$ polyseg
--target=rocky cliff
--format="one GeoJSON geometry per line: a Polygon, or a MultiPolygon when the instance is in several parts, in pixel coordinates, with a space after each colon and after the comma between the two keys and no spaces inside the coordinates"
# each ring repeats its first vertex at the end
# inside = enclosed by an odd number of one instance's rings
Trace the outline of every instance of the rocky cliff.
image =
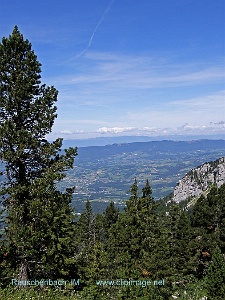
{"type": "Polygon", "coordinates": [[[211,185],[216,184],[220,187],[225,181],[225,156],[215,161],[205,163],[198,167],[193,169],[182,178],[178,183],[174,190],[173,196],[172,200],[178,203],[185,200],[190,197],[196,197],[203,193],[203,192],[208,190],[211,185]]]}

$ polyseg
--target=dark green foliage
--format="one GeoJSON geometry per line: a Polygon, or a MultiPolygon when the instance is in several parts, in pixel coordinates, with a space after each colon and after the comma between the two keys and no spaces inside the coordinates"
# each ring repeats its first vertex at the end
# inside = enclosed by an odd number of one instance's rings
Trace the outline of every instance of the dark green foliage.
{"type": "Polygon", "coordinates": [[[98,278],[104,278],[105,274],[106,262],[106,255],[103,244],[101,240],[104,238],[103,223],[103,218],[99,215],[96,216],[93,214],[91,205],[89,201],[87,201],[85,211],[81,214],[80,218],[76,224],[76,247],[77,251],[76,256],[76,262],[78,266],[79,270],[79,276],[84,286],[89,286],[93,285],[98,278]]]}
{"type": "Polygon", "coordinates": [[[212,262],[211,262],[207,272],[206,281],[206,287],[208,291],[208,296],[213,300],[222,300],[224,299],[225,291],[225,260],[223,255],[222,255],[220,250],[218,246],[217,246],[215,250],[213,251],[212,262]]]}
{"type": "Polygon", "coordinates": [[[191,218],[193,228],[194,227],[202,227],[207,228],[210,222],[211,224],[212,211],[210,211],[209,206],[206,199],[203,195],[201,195],[194,207],[193,212],[191,218]]]}
{"type": "Polygon", "coordinates": [[[104,216],[104,227],[108,229],[115,223],[117,222],[119,215],[119,210],[115,207],[114,202],[110,202],[109,206],[107,206],[104,216]]]}
{"type": "Polygon", "coordinates": [[[217,219],[218,229],[216,229],[220,232],[218,232],[220,243],[220,247],[222,251],[222,253],[225,253],[225,184],[223,184],[218,190],[217,197],[216,195],[217,203],[216,201],[217,211],[217,219]]]}
{"type": "Polygon", "coordinates": [[[193,209],[191,217],[191,221],[193,228],[193,233],[194,239],[191,241],[193,254],[196,254],[192,258],[196,266],[196,275],[198,278],[202,278],[206,275],[210,262],[212,258],[212,253],[216,246],[219,246],[224,253],[224,211],[225,196],[224,189],[225,185],[222,185],[219,189],[214,186],[206,197],[202,196],[198,199],[193,209]]]}
{"type": "Polygon", "coordinates": [[[6,232],[8,252],[13,259],[11,260],[12,268],[19,273],[19,278],[24,279],[32,277],[44,277],[48,276],[55,277],[69,275],[69,266],[72,262],[72,245],[73,227],[71,203],[73,188],[69,189],[64,193],[58,191],[55,184],[65,177],[65,171],[73,167],[74,158],[76,154],[76,148],[69,148],[63,155],[59,154],[62,144],[62,139],[58,139],[51,143],[44,138],[50,132],[56,116],[57,89],[41,85],[41,71],[40,66],[28,40],[24,39],[16,26],[9,38],[3,38],[0,47],[0,159],[4,162],[6,179],[1,194],[3,194],[3,202],[8,214],[6,221],[7,226],[6,232]]]}
{"type": "MultiPolygon", "coordinates": [[[[157,248],[157,242],[160,235],[158,220],[156,212],[156,208],[157,206],[152,196],[152,192],[148,181],[147,179],[146,184],[142,191],[142,195],[140,198],[138,188],[137,181],[136,178],[130,190],[131,194],[124,212],[119,214],[118,221],[113,225],[109,231],[109,238],[107,244],[107,250],[109,257],[109,268],[111,271],[110,278],[115,279],[121,278],[138,279],[145,279],[145,275],[149,280],[158,277],[157,266],[157,262],[154,261],[154,255],[157,248]]],[[[123,295],[127,298],[132,299],[136,297],[150,297],[149,291],[151,290],[152,297],[156,299],[157,294],[153,293],[154,288],[150,287],[142,289],[135,287],[125,288],[123,295]]]]}

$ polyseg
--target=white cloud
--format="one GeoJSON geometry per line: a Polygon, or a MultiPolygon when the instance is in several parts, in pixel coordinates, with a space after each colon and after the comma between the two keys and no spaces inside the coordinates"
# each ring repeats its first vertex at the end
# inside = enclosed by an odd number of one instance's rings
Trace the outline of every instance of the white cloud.
{"type": "Polygon", "coordinates": [[[77,75],[71,75],[64,78],[64,82],[67,84],[86,84],[101,83],[108,84],[119,87],[126,87],[140,89],[158,88],[167,87],[185,86],[212,83],[224,80],[224,69],[221,61],[214,64],[205,62],[203,63],[176,63],[160,57],[119,55],[103,53],[91,53],[85,56],[86,60],[82,60],[82,71],[77,75]]]}
{"type": "Polygon", "coordinates": [[[137,128],[133,127],[110,127],[112,128],[108,127],[110,128],[106,127],[103,127],[96,130],[97,133],[111,133],[116,134],[118,133],[129,132],[133,131],[137,128]]]}
{"type": "Polygon", "coordinates": [[[73,132],[69,130],[63,130],[59,132],[62,134],[67,134],[65,135],[69,134],[72,134],[73,132]]]}
{"type": "Polygon", "coordinates": [[[209,124],[198,125],[191,123],[186,123],[182,125],[178,126],[164,127],[126,127],[102,127],[92,131],[78,130],[63,130],[59,132],[54,132],[49,135],[49,138],[55,138],[60,136],[66,139],[84,139],[94,137],[100,137],[105,136],[103,137],[116,136],[140,136],[145,135],[143,136],[157,137],[161,136],[166,137],[164,136],[183,135],[187,136],[198,135],[225,135],[225,122],[219,121],[214,124],[213,122],[207,123],[209,124]]]}
{"type": "Polygon", "coordinates": [[[92,52],[85,55],[80,64],[76,62],[74,72],[73,74],[63,76],[53,79],[60,85],[85,85],[102,84],[101,89],[107,86],[121,88],[144,89],[189,86],[192,85],[203,85],[215,82],[223,82],[225,78],[223,64],[225,61],[221,60],[214,63],[206,62],[185,63],[183,62],[178,63],[166,58],[162,57],[142,55],[136,56],[105,53],[96,53],[92,52]]]}
{"type": "Polygon", "coordinates": [[[222,90],[210,95],[202,96],[186,99],[179,100],[175,101],[171,101],[170,104],[173,105],[181,107],[185,107],[186,109],[190,108],[192,110],[198,109],[200,108],[206,110],[204,109],[209,109],[209,111],[223,109],[221,110],[225,110],[225,90],[222,90]]]}

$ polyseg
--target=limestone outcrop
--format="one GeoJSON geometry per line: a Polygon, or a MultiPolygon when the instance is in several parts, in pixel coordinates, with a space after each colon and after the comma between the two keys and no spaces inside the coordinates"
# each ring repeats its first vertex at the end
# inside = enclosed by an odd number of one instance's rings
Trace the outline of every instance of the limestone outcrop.
{"type": "Polygon", "coordinates": [[[225,181],[225,156],[215,161],[205,163],[198,167],[193,169],[182,178],[178,183],[174,190],[173,196],[172,200],[178,203],[187,199],[191,197],[196,197],[202,194],[203,192],[208,190],[211,185],[216,184],[219,188],[225,181]]]}

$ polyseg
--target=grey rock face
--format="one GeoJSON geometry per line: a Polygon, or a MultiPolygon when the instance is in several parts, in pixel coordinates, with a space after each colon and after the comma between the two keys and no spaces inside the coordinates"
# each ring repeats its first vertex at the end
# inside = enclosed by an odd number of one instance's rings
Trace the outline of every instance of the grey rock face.
{"type": "Polygon", "coordinates": [[[204,163],[204,164],[192,170],[183,177],[178,183],[174,190],[173,201],[178,203],[185,200],[190,197],[198,196],[208,189],[212,184],[217,184],[219,188],[225,181],[225,157],[223,157],[213,162],[204,163]]]}

